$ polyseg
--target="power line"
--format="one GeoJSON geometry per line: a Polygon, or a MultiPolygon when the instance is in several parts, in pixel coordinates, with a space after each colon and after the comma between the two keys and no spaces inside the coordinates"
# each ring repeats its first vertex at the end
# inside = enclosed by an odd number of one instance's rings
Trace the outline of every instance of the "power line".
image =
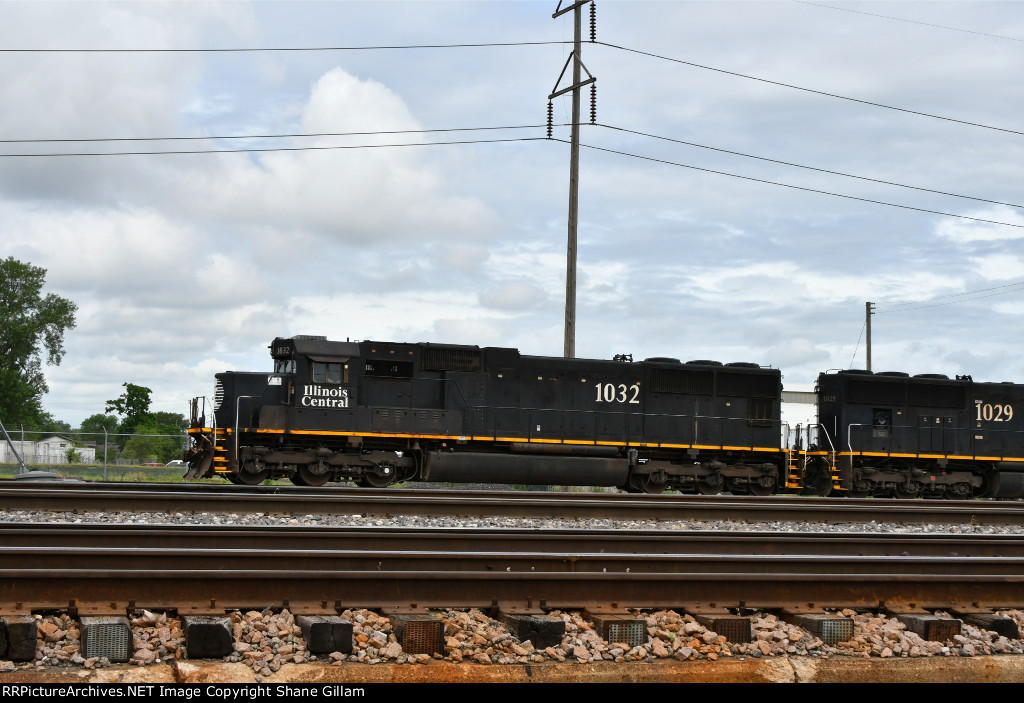
{"type": "MultiPolygon", "coordinates": [[[[573,43],[565,40],[553,41],[469,43],[312,47],[200,48],[165,48],[131,49],[67,48],[51,49],[0,48],[0,53],[246,53],[269,52],[303,52],[448,49],[459,48],[522,47],[529,46],[562,45],[573,43]]],[[[590,43],[693,67],[834,98],[981,128],[1023,135],[1024,132],[903,108],[803,87],[677,59],[606,42],[596,41],[590,43]]]]}
{"type": "MultiPolygon", "coordinates": [[[[897,208],[980,222],[1024,229],[1024,225],[1021,225],[922,208],[837,193],[823,190],[788,184],[689,165],[671,161],[581,143],[585,148],[678,167],[720,175],[797,190],[897,208]]],[[[569,143],[562,139],[551,139],[563,143],[569,143]]]]}
{"type": "MultiPolygon", "coordinates": [[[[416,142],[397,144],[346,145],[291,147],[272,147],[250,148],[103,152],[64,152],[13,154],[0,154],[0,158],[74,157],[152,155],[285,152],[389,148],[420,146],[458,145],[539,141],[555,141],[568,144],[565,140],[540,137],[442,141],[438,142],[416,142]]],[[[714,170],[592,145],[580,144],[586,148],[649,161],[761,183],[848,199],[932,214],[1024,229],[1024,225],[1010,223],[910,206],[837,193],[714,170]]]]}
{"type": "Polygon", "coordinates": [[[862,338],[866,328],[866,320],[862,325],[862,326],[851,360],[849,368],[853,368],[853,364],[862,338]]]}
{"type": "Polygon", "coordinates": [[[933,307],[941,305],[951,304],[989,297],[1024,290],[1024,281],[983,289],[943,295],[921,300],[909,301],[899,301],[883,305],[880,312],[900,312],[904,310],[918,309],[922,307],[933,307]],[[934,305],[921,305],[940,300],[947,300],[952,298],[963,298],[963,300],[954,300],[934,305]],[[980,293],[990,293],[990,295],[976,295],[980,293]]]}
{"type": "Polygon", "coordinates": [[[141,49],[137,48],[119,49],[85,48],[30,49],[24,48],[0,48],[0,53],[247,53],[270,52],[310,52],[343,51],[394,50],[409,50],[465,48],[508,47],[572,44],[568,41],[534,41],[532,42],[505,42],[438,44],[349,46],[315,47],[209,48],[153,48],[141,49]]]}
{"type": "Polygon", "coordinates": [[[408,130],[388,130],[330,133],[257,134],[245,135],[154,137],[89,138],[41,138],[19,139],[0,139],[0,143],[33,143],[108,142],[167,141],[223,140],[242,139],[263,139],[362,136],[439,133],[469,131],[488,131],[545,128],[544,124],[531,125],[499,126],[408,130]]]}
{"type": "Polygon", "coordinates": [[[922,305],[913,307],[906,307],[896,310],[885,310],[882,312],[903,312],[913,310],[943,306],[966,302],[992,297],[1022,290],[1018,288],[1014,290],[1009,290],[993,293],[987,295],[977,296],[960,300],[956,300],[926,305],[922,305]]]}
{"type": "Polygon", "coordinates": [[[834,175],[915,190],[961,198],[1024,209],[1024,205],[1010,203],[915,186],[820,168],[719,148],[704,145],[604,124],[596,123],[596,126],[637,135],[676,143],[738,156],[834,175]]]}
{"type": "MultiPolygon", "coordinates": [[[[496,131],[545,128],[543,124],[517,125],[409,130],[390,130],[339,132],[230,135],[157,137],[81,138],[59,138],[0,139],[2,144],[55,143],[104,143],[125,142],[231,140],[338,137],[442,133],[480,131],[496,131]]],[[[597,123],[598,127],[733,155],[851,178],[938,194],[1024,209],[1022,205],[915,186],[784,161],[686,141],[605,124],[597,123]]],[[[102,152],[101,155],[133,155],[187,153],[224,153],[228,151],[243,151],[240,149],[225,150],[163,151],[137,152],[102,152]]],[[[78,156],[91,155],[86,153],[54,153],[50,154],[0,154],[0,156],[42,156],[46,155],[61,156],[73,155],[78,156]]]]}
{"type": "Polygon", "coordinates": [[[420,146],[451,145],[536,141],[547,141],[546,137],[524,137],[518,138],[467,140],[432,142],[418,142],[398,144],[345,145],[324,146],[217,149],[147,151],[35,153],[23,154],[0,154],[0,158],[57,157],[127,156],[142,155],[205,154],[231,153],[288,152],[327,150],[366,149],[420,146]]]}
{"type": "Polygon", "coordinates": [[[846,8],[827,5],[821,3],[809,2],[806,0],[790,0],[797,3],[828,9],[859,14],[919,25],[966,33],[1019,42],[1024,41],[1023,39],[954,27],[896,17],[846,8]]]}
{"type": "Polygon", "coordinates": [[[699,64],[604,42],[594,42],[597,44],[624,51],[638,54],[693,67],[801,91],[872,106],[970,126],[1020,135],[1024,135],[1022,131],[992,126],[894,106],[803,87],[699,64]]]}

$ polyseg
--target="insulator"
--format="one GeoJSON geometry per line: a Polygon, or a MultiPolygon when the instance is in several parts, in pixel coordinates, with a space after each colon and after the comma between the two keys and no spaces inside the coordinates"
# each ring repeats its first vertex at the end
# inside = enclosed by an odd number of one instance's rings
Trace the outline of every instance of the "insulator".
{"type": "Polygon", "coordinates": [[[547,108],[547,136],[549,139],[552,137],[553,121],[553,103],[549,100],[547,108]]]}
{"type": "Polygon", "coordinates": [[[596,83],[591,83],[591,113],[590,120],[591,124],[596,124],[596,83]]]}
{"type": "Polygon", "coordinates": [[[591,2],[590,9],[590,40],[592,43],[596,41],[596,0],[593,2],[591,2]]]}

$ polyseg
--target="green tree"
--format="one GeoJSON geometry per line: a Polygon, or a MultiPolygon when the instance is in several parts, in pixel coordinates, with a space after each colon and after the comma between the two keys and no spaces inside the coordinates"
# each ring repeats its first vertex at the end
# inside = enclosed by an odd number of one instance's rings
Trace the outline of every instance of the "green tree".
{"type": "Polygon", "coordinates": [[[102,435],[105,433],[112,434],[116,433],[119,424],[118,417],[111,415],[97,413],[84,419],[77,432],[82,434],[82,438],[87,441],[102,441],[102,435]]]}
{"type": "Polygon", "coordinates": [[[181,433],[184,429],[188,427],[188,422],[182,414],[162,411],[151,413],[147,414],[161,429],[161,433],[168,434],[181,433]]]}
{"type": "Polygon", "coordinates": [[[72,431],[71,425],[67,422],[55,419],[50,413],[43,411],[35,422],[33,429],[38,431],[65,435],[69,435],[72,431]]]}
{"type": "Polygon", "coordinates": [[[44,353],[47,365],[59,365],[65,352],[64,333],[74,328],[77,307],[73,302],[51,293],[42,296],[46,270],[8,257],[0,262],[0,420],[10,425],[23,425],[34,428],[55,422],[42,408],[42,396],[49,391],[42,370],[44,353]]]}
{"type": "MultiPolygon", "coordinates": [[[[80,440],[95,443],[97,457],[105,462],[108,457],[103,454],[104,448],[104,430],[109,435],[114,435],[117,431],[119,423],[117,416],[97,413],[83,420],[78,431],[80,440]]],[[[111,437],[105,449],[109,451],[111,445],[118,446],[118,437],[111,437]]]]}
{"type": "Polygon", "coordinates": [[[151,403],[150,396],[152,392],[149,388],[126,382],[122,384],[126,389],[122,395],[115,399],[106,401],[106,412],[114,412],[124,417],[119,426],[119,431],[125,433],[135,432],[137,427],[146,417],[151,403]]]}
{"type": "Polygon", "coordinates": [[[135,428],[135,434],[126,442],[122,453],[123,457],[134,459],[139,463],[147,461],[158,461],[162,463],[181,457],[183,445],[182,428],[185,423],[183,416],[172,413],[159,412],[146,414],[135,428]]]}

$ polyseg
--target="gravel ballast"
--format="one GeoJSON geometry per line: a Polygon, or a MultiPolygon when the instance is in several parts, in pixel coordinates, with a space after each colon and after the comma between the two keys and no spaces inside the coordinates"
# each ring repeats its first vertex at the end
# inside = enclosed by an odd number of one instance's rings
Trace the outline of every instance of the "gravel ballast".
{"type": "MultiPolygon", "coordinates": [[[[1009,639],[964,623],[961,634],[946,642],[930,642],[907,630],[901,622],[884,614],[848,611],[839,613],[854,620],[854,638],[831,647],[801,628],[784,622],[771,612],[753,614],[754,640],[747,643],[732,643],[701,625],[690,615],[667,611],[635,613],[646,624],[647,642],[637,647],[603,640],[581,613],[554,611],[548,614],[565,620],[566,634],[560,645],[538,649],[529,641],[519,641],[498,621],[479,610],[430,611],[444,622],[444,651],[432,655],[404,653],[387,617],[369,610],[344,610],[339,616],[353,623],[354,651],[316,656],[309,652],[291,612],[265,610],[230,613],[234,650],[224,661],[245,664],[259,680],[271,679],[284,664],[299,664],[320,660],[339,667],[349,663],[425,665],[437,660],[485,666],[555,662],[636,662],[663,659],[716,661],[725,658],[810,657],[824,659],[836,657],[881,658],[968,657],[1024,653],[1024,640],[1009,639]]],[[[65,523],[72,524],[286,526],[485,529],[489,528],[717,531],[724,532],[928,533],[962,535],[1022,534],[1023,526],[784,523],[725,520],[641,521],[426,517],[369,518],[358,515],[303,515],[172,513],[53,513],[38,511],[9,511],[0,515],[0,523],[65,523]]],[[[80,624],[65,613],[38,615],[38,635],[35,661],[22,663],[0,661],[0,671],[61,667],[100,668],[112,665],[103,659],[81,657],[80,624]]],[[[187,659],[181,625],[173,613],[138,611],[132,614],[133,652],[130,663],[139,667],[187,659]]],[[[1024,613],[1014,610],[1001,613],[1024,627],[1024,613]]]]}

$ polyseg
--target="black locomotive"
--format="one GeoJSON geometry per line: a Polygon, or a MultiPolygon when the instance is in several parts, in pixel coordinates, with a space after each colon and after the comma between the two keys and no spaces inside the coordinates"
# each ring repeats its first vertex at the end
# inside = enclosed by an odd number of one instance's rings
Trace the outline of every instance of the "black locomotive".
{"type": "Polygon", "coordinates": [[[382,342],[338,342],[303,336],[273,340],[274,371],[217,373],[214,397],[192,400],[187,479],[221,476],[235,483],[256,484],[270,478],[287,478],[298,485],[315,486],[347,480],[362,486],[385,487],[397,481],[610,486],[641,493],[674,489],[686,492],[766,495],[782,490],[823,495],[1024,497],[1023,386],[974,382],[970,379],[847,371],[820,374],[817,385],[818,424],[790,429],[781,420],[781,371],[752,364],[653,358],[635,362],[625,354],[610,361],[527,356],[512,348],[382,342]]]}
{"type": "Polygon", "coordinates": [[[817,382],[818,436],[798,451],[802,484],[823,495],[836,488],[850,496],[941,497],[1024,497],[1024,386],[1011,383],[978,383],[968,376],[951,379],[938,373],[913,376],[900,372],[845,371],[820,374],[817,382]]]}
{"type": "Polygon", "coordinates": [[[276,338],[271,346],[273,373],[218,373],[213,401],[198,397],[192,402],[191,447],[185,452],[189,478],[222,476],[236,483],[256,484],[268,478],[288,478],[298,485],[318,486],[330,481],[350,480],[364,486],[384,487],[395,481],[416,481],[617,486],[632,491],[658,492],[670,488],[692,491],[768,494],[776,490],[784,469],[779,460],[781,372],[747,363],[737,364],[657,358],[634,362],[627,356],[611,361],[526,356],[511,348],[373,342],[332,342],[319,337],[276,338]]]}

